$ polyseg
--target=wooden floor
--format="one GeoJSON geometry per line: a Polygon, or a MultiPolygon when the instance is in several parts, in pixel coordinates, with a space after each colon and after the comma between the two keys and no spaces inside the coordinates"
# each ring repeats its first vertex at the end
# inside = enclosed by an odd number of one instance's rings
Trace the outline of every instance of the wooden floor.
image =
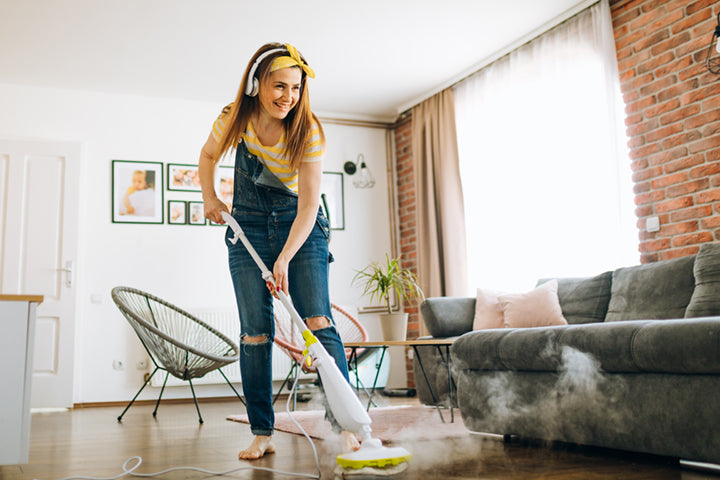
{"type": "MultiPolygon", "coordinates": [[[[251,463],[237,461],[237,452],[252,440],[247,425],[226,421],[226,415],[245,412],[240,402],[201,400],[200,407],[206,423],[199,425],[193,403],[162,403],[156,418],[151,416],[154,405],[136,405],[131,408],[119,424],[116,419],[123,407],[95,407],[48,413],[32,413],[30,464],[15,466],[0,466],[0,480],[56,480],[71,476],[109,477],[122,473],[122,464],[133,455],[143,457],[137,472],[156,472],[173,467],[193,466],[216,472],[222,472],[242,467],[256,466],[310,474],[317,473],[310,445],[304,437],[281,432],[275,433],[277,453],[251,463]]],[[[667,459],[624,454],[603,450],[502,443],[501,438],[468,434],[467,438],[439,441],[419,441],[402,444],[414,455],[407,470],[393,477],[397,479],[598,479],[671,479],[694,480],[720,478],[710,473],[684,468],[667,459]]],[[[323,479],[334,479],[336,445],[328,441],[316,441],[323,479]]],[[[272,479],[293,477],[257,470],[244,470],[232,473],[231,478],[272,479]]],[[[189,471],[175,472],[156,477],[162,479],[208,479],[208,474],[189,471]]],[[[418,403],[413,399],[380,397],[381,404],[418,403]]],[[[278,410],[285,410],[284,402],[278,402],[278,410]]],[[[358,479],[381,477],[354,476],[358,479]]]]}

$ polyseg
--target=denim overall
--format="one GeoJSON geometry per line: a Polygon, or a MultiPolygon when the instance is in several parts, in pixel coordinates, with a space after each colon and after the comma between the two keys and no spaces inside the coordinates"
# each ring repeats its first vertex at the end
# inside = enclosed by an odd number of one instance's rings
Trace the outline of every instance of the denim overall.
{"type": "MultiPolygon", "coordinates": [[[[272,379],[272,346],[275,334],[272,297],[258,267],[240,241],[234,245],[229,242],[234,233],[228,228],[226,235],[230,270],[235,292],[241,325],[240,344],[240,364],[243,387],[251,430],[254,435],[272,435],[274,426],[272,379]],[[245,342],[245,336],[265,336],[267,340],[257,343],[245,342]]],[[[239,143],[236,152],[232,214],[267,267],[271,270],[286,241],[297,212],[298,200],[297,194],[288,188],[254,155],[249,153],[244,143],[239,143]]],[[[302,319],[323,316],[331,320],[331,326],[313,332],[336,362],[347,380],[348,371],[344,348],[332,318],[328,286],[329,263],[333,260],[328,248],[329,226],[327,219],[319,210],[314,227],[306,241],[290,262],[288,270],[289,292],[295,307],[302,319]]],[[[341,430],[328,410],[328,417],[335,431],[341,430]]]]}

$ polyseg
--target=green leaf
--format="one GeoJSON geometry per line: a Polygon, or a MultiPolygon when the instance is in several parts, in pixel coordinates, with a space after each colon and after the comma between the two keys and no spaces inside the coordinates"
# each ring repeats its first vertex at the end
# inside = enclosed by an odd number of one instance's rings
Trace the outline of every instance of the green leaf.
{"type": "Polygon", "coordinates": [[[371,297],[371,301],[377,300],[386,302],[388,313],[392,313],[390,301],[390,295],[393,290],[399,299],[404,299],[409,302],[414,297],[425,298],[416,277],[411,271],[400,266],[400,257],[392,258],[386,253],[385,264],[374,262],[356,273],[351,284],[360,283],[364,289],[362,295],[371,297]]]}

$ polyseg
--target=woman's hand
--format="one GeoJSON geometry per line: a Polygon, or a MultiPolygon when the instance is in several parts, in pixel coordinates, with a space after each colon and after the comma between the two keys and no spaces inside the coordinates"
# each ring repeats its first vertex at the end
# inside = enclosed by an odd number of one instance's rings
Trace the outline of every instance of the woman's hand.
{"type": "Polygon", "coordinates": [[[220,200],[217,196],[212,196],[208,198],[204,198],[204,216],[211,221],[215,223],[221,224],[225,224],[225,222],[222,218],[221,213],[223,211],[230,213],[226,204],[220,200]]]}
{"type": "MultiPolygon", "coordinates": [[[[287,294],[289,293],[288,270],[289,260],[281,254],[274,263],[273,268],[273,274],[277,290],[281,290],[287,294]]],[[[270,292],[275,295],[276,292],[270,292]]],[[[272,287],[268,284],[269,288],[272,287]]]]}

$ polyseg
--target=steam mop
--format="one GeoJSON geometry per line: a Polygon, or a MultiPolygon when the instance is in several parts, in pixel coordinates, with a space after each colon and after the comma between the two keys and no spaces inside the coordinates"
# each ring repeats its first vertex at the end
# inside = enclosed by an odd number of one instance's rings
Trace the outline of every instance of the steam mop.
{"type": "Polygon", "coordinates": [[[289,313],[294,323],[301,332],[305,342],[305,354],[309,363],[317,368],[332,414],[343,429],[358,434],[361,438],[361,448],[353,453],[342,454],[337,457],[337,462],[340,467],[352,469],[361,469],[367,467],[378,467],[383,468],[396,466],[410,460],[411,454],[402,447],[384,447],[380,440],[371,437],[371,419],[350,385],[343,376],[334,360],[304,323],[287,295],[281,290],[276,289],[273,275],[267,268],[245,235],[237,221],[229,213],[222,211],[222,217],[234,233],[234,237],[229,239],[234,245],[239,238],[261,271],[262,277],[272,289],[289,313]]]}

